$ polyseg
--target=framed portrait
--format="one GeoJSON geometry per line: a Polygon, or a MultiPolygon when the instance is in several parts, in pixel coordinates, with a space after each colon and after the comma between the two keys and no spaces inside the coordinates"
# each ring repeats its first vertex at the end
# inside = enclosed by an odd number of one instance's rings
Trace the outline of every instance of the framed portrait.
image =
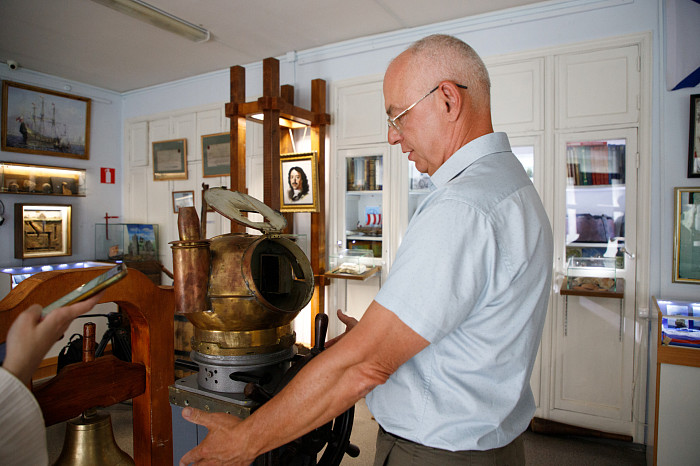
{"type": "Polygon", "coordinates": [[[15,204],[14,226],[15,230],[15,258],[21,259],[63,256],[68,256],[72,254],[71,205],[49,204],[15,204]]]}
{"type": "Polygon", "coordinates": [[[700,284],[700,188],[675,188],[675,224],[673,266],[673,282],[700,284]]]}
{"type": "Polygon", "coordinates": [[[688,177],[700,178],[700,94],[695,94],[690,96],[690,112],[689,143],[688,166],[688,177]]]}
{"type": "Polygon", "coordinates": [[[186,138],[154,142],[152,144],[154,181],[165,180],[185,180],[188,178],[187,167],[187,149],[186,138]]]}
{"type": "Polygon", "coordinates": [[[281,181],[280,192],[281,205],[280,212],[319,212],[318,191],[318,176],[316,151],[307,153],[284,154],[280,156],[281,181]]]}
{"type": "Polygon", "coordinates": [[[201,136],[202,146],[203,177],[230,176],[230,134],[229,132],[206,135],[201,136]]]}
{"type": "Polygon", "coordinates": [[[194,191],[172,191],[173,211],[174,213],[178,213],[180,207],[194,207],[194,191]]]}
{"type": "Polygon", "coordinates": [[[14,82],[2,81],[1,150],[6,151],[84,159],[89,159],[90,133],[90,119],[91,99],[14,82]]]}

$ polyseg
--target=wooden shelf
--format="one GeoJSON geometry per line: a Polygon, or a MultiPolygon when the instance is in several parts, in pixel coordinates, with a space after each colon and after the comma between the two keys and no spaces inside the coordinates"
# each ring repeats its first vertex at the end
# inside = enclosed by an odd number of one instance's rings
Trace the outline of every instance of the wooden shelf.
{"type": "Polygon", "coordinates": [[[372,236],[352,235],[347,235],[346,238],[348,240],[372,241],[382,241],[382,237],[380,236],[372,236]]]}
{"type": "Polygon", "coordinates": [[[363,281],[369,278],[377,273],[381,268],[380,266],[374,266],[367,269],[364,273],[360,274],[339,273],[327,272],[324,276],[331,278],[345,279],[354,280],[359,280],[363,281]]]}
{"type": "Polygon", "coordinates": [[[616,279],[616,283],[615,290],[599,290],[591,291],[567,289],[567,276],[562,281],[559,293],[565,296],[577,296],[598,297],[619,299],[623,299],[624,295],[624,279],[620,278],[616,279]]]}

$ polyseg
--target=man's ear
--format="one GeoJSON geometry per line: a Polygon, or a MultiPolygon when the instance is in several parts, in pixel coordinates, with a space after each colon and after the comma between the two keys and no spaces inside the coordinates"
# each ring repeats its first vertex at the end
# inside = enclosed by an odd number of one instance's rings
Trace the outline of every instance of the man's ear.
{"type": "Polygon", "coordinates": [[[459,91],[459,89],[454,83],[447,81],[440,84],[439,94],[441,99],[442,99],[445,110],[445,115],[452,121],[456,120],[460,115],[463,101],[462,102],[463,97],[459,91]]]}

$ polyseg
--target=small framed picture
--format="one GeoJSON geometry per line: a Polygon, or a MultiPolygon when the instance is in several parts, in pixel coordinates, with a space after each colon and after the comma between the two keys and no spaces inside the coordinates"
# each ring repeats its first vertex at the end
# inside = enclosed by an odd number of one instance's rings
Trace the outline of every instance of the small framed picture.
{"type": "Polygon", "coordinates": [[[71,205],[47,204],[38,205],[34,204],[15,204],[15,218],[14,222],[15,234],[15,259],[39,258],[61,256],[68,256],[72,254],[72,236],[71,219],[72,209],[71,205]]]}
{"type": "Polygon", "coordinates": [[[675,188],[675,224],[673,266],[673,282],[700,284],[700,244],[698,240],[700,233],[700,188],[675,188]]]}
{"type": "Polygon", "coordinates": [[[153,159],[153,172],[155,181],[164,180],[185,180],[188,178],[187,167],[187,161],[186,138],[154,142],[152,145],[153,159]]]}
{"type": "Polygon", "coordinates": [[[230,176],[230,133],[227,132],[208,135],[201,136],[202,144],[203,177],[230,176]]]}
{"type": "Polygon", "coordinates": [[[690,96],[690,116],[689,139],[688,172],[688,177],[692,178],[696,178],[700,177],[700,94],[695,94],[690,96]]]}
{"type": "Polygon", "coordinates": [[[281,182],[281,207],[280,212],[319,212],[317,160],[316,152],[308,153],[284,154],[280,156],[281,182]]]}
{"type": "Polygon", "coordinates": [[[194,191],[172,191],[173,212],[178,213],[180,207],[194,207],[194,191]]]}

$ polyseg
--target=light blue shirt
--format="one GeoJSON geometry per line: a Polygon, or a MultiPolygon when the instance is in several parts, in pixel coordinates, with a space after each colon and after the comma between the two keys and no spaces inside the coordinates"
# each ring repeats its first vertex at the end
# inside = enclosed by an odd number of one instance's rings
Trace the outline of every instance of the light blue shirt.
{"type": "Polygon", "coordinates": [[[529,381],[540,340],[550,292],[553,247],[551,228],[540,198],[521,165],[511,151],[507,136],[503,133],[491,133],[470,142],[450,157],[431,177],[436,188],[418,208],[409,225],[389,275],[375,299],[395,314],[414,331],[430,342],[429,346],[400,367],[386,383],[375,388],[367,397],[368,406],[379,424],[389,432],[424,445],[449,450],[484,450],[507,445],[526,429],[536,409],[529,381]]]}

